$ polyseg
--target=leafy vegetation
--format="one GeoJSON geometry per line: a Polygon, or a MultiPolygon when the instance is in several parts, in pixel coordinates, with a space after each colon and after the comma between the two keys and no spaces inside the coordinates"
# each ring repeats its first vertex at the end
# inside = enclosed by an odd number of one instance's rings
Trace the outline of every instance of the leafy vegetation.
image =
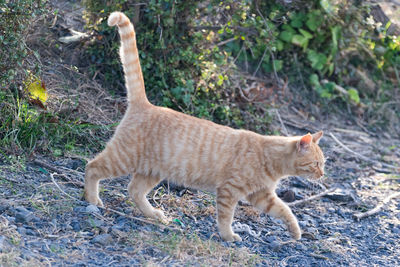
{"type": "Polygon", "coordinates": [[[291,82],[303,84],[303,94],[308,96],[317,93],[313,100],[327,104],[333,101],[339,105],[348,103],[364,112],[366,106],[375,108],[387,100],[394,88],[400,84],[398,73],[400,62],[400,37],[388,35],[387,32],[390,22],[385,25],[374,20],[370,13],[371,4],[354,1],[327,1],[323,0],[303,1],[295,1],[290,5],[285,5],[280,1],[210,1],[205,4],[201,4],[194,1],[148,1],[140,5],[130,4],[131,1],[114,1],[110,4],[98,5],[96,1],[87,1],[89,27],[96,30],[102,38],[100,44],[94,46],[90,53],[95,56],[94,69],[102,68],[106,75],[105,81],[115,85],[114,79],[122,79],[121,70],[117,55],[118,40],[114,29],[110,29],[106,24],[106,19],[109,13],[115,10],[121,10],[134,19],[146,85],[151,99],[158,104],[182,110],[189,113],[238,127],[243,126],[249,119],[243,117],[243,113],[249,112],[254,114],[253,102],[238,106],[238,101],[230,96],[238,96],[235,87],[237,66],[254,75],[268,76],[274,73],[276,78],[287,73],[291,82]]]}
{"type": "MultiPolygon", "coordinates": [[[[237,128],[244,128],[270,135],[268,105],[274,104],[270,93],[263,98],[249,97],[246,93],[253,83],[270,91],[274,94],[280,94],[276,88],[285,87],[283,80],[289,80],[291,92],[303,96],[303,101],[310,102],[328,111],[335,107],[345,106],[367,119],[372,114],[380,114],[388,107],[393,94],[400,84],[399,70],[400,62],[400,37],[388,34],[390,22],[384,24],[373,19],[370,4],[360,1],[297,0],[287,5],[282,1],[221,1],[211,0],[206,2],[175,0],[152,0],[141,2],[122,0],[103,1],[85,0],[87,29],[93,32],[93,39],[85,45],[85,59],[93,76],[97,77],[112,94],[124,94],[122,69],[118,56],[119,37],[116,31],[105,24],[108,16],[113,10],[122,10],[130,17],[135,25],[140,56],[147,92],[152,102],[237,128]],[[272,84],[270,88],[259,80],[272,84]]],[[[101,146],[101,136],[92,133],[100,126],[60,116],[53,110],[47,108],[46,86],[41,79],[41,66],[39,53],[27,47],[25,40],[31,25],[44,14],[46,1],[23,0],[18,2],[8,1],[0,3],[0,36],[2,47],[0,54],[1,115],[0,144],[6,151],[49,151],[56,155],[92,144],[96,147],[101,146]]],[[[399,117],[398,107],[394,107],[392,113],[399,117]]],[[[384,118],[375,121],[383,123],[391,118],[384,118]]]]}
{"type": "Polygon", "coordinates": [[[28,34],[34,24],[46,15],[46,1],[22,0],[24,1],[1,1],[0,6],[0,41],[1,45],[0,54],[0,145],[0,152],[2,156],[10,161],[14,161],[13,153],[20,154],[25,151],[28,155],[34,151],[43,152],[49,152],[55,156],[60,156],[67,152],[88,152],[84,144],[89,144],[97,149],[102,143],[99,137],[90,132],[99,127],[85,123],[78,123],[70,119],[61,117],[53,111],[47,108],[48,95],[45,84],[40,78],[42,66],[38,52],[30,49],[26,43],[28,34]]]}

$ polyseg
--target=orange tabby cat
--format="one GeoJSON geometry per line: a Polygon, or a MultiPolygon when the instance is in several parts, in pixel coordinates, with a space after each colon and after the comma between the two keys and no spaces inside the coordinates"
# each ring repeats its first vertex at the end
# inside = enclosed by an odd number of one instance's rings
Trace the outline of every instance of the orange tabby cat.
{"type": "Polygon", "coordinates": [[[324,157],[318,143],[324,133],[320,132],[299,137],[263,136],[246,130],[237,130],[183,114],[170,109],[151,105],[147,99],[137,49],[134,29],[128,18],[123,13],[113,12],[108,19],[108,26],[118,25],[121,41],[120,54],[124,70],[127,90],[128,108],[114,135],[101,153],[86,165],[85,192],[86,200],[94,205],[104,205],[99,197],[99,181],[102,179],[132,174],[132,179],[128,186],[128,191],[138,207],[146,216],[166,221],[167,220],[162,211],[151,206],[146,197],[150,190],[164,179],[189,187],[212,191],[216,192],[218,230],[225,241],[241,241],[240,236],[232,232],[231,225],[236,204],[241,199],[245,198],[257,208],[282,220],[286,223],[293,238],[298,240],[302,235],[296,219],[287,205],[275,193],[276,185],[281,178],[292,175],[299,175],[317,179],[324,175],[324,157]]]}

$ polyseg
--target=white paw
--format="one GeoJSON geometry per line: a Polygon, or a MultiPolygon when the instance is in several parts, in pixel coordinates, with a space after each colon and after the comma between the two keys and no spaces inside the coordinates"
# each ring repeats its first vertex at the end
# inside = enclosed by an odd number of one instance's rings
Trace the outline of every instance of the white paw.
{"type": "Polygon", "coordinates": [[[238,242],[242,241],[242,239],[238,234],[232,233],[230,234],[225,234],[223,235],[221,234],[222,239],[225,241],[229,242],[233,242],[238,241],[238,242]]]}
{"type": "Polygon", "coordinates": [[[85,198],[87,202],[88,202],[92,204],[100,207],[104,207],[104,205],[101,199],[97,196],[90,195],[86,194],[85,198]]]}
{"type": "Polygon", "coordinates": [[[290,227],[289,228],[290,233],[293,239],[298,240],[301,238],[301,231],[300,227],[296,224],[297,225],[293,225],[290,227]]]}
{"type": "Polygon", "coordinates": [[[159,209],[154,209],[152,216],[154,218],[160,221],[164,224],[169,224],[171,220],[171,219],[165,216],[163,212],[159,209]]]}

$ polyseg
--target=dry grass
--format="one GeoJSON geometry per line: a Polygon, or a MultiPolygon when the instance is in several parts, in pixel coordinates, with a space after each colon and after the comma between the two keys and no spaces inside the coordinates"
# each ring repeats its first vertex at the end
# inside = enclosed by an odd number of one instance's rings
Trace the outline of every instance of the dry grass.
{"type": "Polygon", "coordinates": [[[196,235],[183,235],[170,233],[166,235],[152,232],[140,232],[131,235],[128,240],[128,242],[135,246],[137,251],[144,250],[150,246],[156,247],[159,251],[167,254],[162,261],[157,264],[162,264],[171,258],[180,261],[181,264],[186,265],[194,264],[204,266],[219,266],[223,265],[232,266],[252,266],[257,264],[260,260],[258,255],[250,253],[250,251],[246,248],[232,248],[223,246],[221,243],[211,240],[202,240],[196,235]]]}

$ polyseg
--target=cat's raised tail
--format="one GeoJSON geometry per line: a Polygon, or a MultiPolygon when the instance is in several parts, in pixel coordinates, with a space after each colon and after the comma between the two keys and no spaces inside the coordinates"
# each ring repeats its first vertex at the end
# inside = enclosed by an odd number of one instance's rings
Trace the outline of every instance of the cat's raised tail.
{"type": "Polygon", "coordinates": [[[125,80],[127,91],[127,97],[129,102],[139,103],[140,102],[148,102],[145,92],[144,82],[140,65],[138,52],[136,44],[136,37],[133,25],[132,24],[127,16],[121,12],[114,12],[109,15],[108,21],[108,26],[118,26],[120,36],[121,40],[120,55],[125,75],[125,80]]]}

